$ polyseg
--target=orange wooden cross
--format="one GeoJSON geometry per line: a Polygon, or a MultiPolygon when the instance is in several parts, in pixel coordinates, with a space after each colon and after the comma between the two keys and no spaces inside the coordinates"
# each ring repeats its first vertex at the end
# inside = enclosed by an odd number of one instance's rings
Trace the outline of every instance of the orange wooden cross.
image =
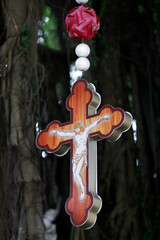
{"type": "Polygon", "coordinates": [[[110,141],[115,141],[120,137],[122,133],[128,130],[131,125],[132,117],[130,113],[124,111],[120,108],[114,108],[109,105],[104,106],[97,112],[97,108],[99,107],[101,100],[100,96],[97,92],[93,84],[88,83],[83,78],[73,85],[71,93],[67,99],[66,103],[67,107],[71,114],[71,120],[65,123],[61,123],[58,121],[54,121],[49,124],[45,130],[41,131],[37,137],[37,146],[41,149],[45,149],[49,152],[53,152],[60,156],[64,155],[71,147],[70,157],[70,195],[65,205],[66,211],[70,216],[71,221],[74,226],[80,226],[86,228],[91,228],[96,221],[97,215],[101,208],[102,204],[101,198],[97,193],[97,140],[105,139],[106,138],[110,141]]]}

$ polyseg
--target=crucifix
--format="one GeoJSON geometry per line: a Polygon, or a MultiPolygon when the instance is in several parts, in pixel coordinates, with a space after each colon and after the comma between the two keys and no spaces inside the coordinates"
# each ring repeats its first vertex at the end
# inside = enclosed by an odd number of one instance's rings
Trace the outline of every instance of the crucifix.
{"type": "MultiPolygon", "coordinates": [[[[70,150],[70,194],[65,205],[66,212],[70,215],[70,219],[73,225],[77,227],[82,227],[86,229],[90,228],[96,223],[97,214],[100,210],[103,202],[97,192],[97,140],[107,139],[109,141],[115,141],[119,139],[122,133],[126,131],[130,128],[132,121],[132,117],[130,113],[124,111],[120,108],[115,108],[110,105],[104,105],[98,112],[98,108],[101,102],[101,97],[96,91],[95,86],[82,78],[73,85],[71,93],[66,101],[66,106],[70,113],[70,121],[63,123],[56,121],[50,123],[45,130],[41,131],[37,137],[37,146],[41,149],[45,149],[49,152],[53,152],[58,156],[62,156],[70,150]]],[[[82,41],[76,48],[76,54],[79,58],[76,60],[75,65],[77,69],[83,72],[88,70],[90,66],[90,62],[87,58],[90,52],[90,49],[88,45],[83,42],[85,41],[94,37],[100,27],[99,18],[93,9],[83,5],[89,1],[87,0],[77,0],[75,1],[81,5],[72,9],[65,19],[65,26],[70,36],[75,39],[82,41]]]]}
{"type": "Polygon", "coordinates": [[[114,108],[110,105],[105,105],[97,112],[101,99],[100,95],[96,91],[95,86],[84,79],[79,80],[73,85],[71,93],[66,101],[66,106],[70,113],[70,121],[63,123],[56,121],[52,121],[45,130],[41,131],[37,137],[37,146],[41,149],[45,149],[49,152],[54,152],[58,156],[62,156],[67,153],[70,148],[70,195],[66,202],[65,206],[66,212],[70,215],[70,219],[73,225],[79,227],[90,228],[96,223],[97,214],[100,210],[102,205],[102,201],[100,197],[97,193],[97,140],[107,139],[109,141],[114,141],[118,140],[122,133],[126,131],[130,128],[132,120],[131,114],[122,110],[121,108],[114,108]]]}

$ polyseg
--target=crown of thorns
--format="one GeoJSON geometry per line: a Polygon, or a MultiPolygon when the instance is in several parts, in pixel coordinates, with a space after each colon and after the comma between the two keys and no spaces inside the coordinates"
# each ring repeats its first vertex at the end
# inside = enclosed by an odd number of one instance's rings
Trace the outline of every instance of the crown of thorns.
{"type": "Polygon", "coordinates": [[[84,128],[81,123],[77,123],[74,125],[74,129],[81,128],[79,129],[84,131],[84,128]]]}

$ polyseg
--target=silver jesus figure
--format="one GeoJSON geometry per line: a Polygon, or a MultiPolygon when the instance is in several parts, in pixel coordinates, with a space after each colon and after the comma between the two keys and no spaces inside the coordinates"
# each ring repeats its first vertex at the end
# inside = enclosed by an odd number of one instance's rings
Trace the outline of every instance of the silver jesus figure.
{"type": "Polygon", "coordinates": [[[85,199],[86,193],[86,188],[84,179],[82,174],[82,170],[87,167],[87,144],[88,136],[92,129],[93,129],[101,123],[101,122],[110,120],[111,118],[110,114],[106,114],[101,117],[97,119],[87,126],[85,128],[84,125],[80,122],[76,122],[73,127],[73,131],[65,131],[57,130],[55,129],[50,131],[50,136],[56,135],[59,137],[73,139],[73,140],[75,144],[75,149],[73,155],[72,163],[73,167],[73,176],[74,180],[78,187],[80,195],[79,197],[81,201],[85,199]]]}

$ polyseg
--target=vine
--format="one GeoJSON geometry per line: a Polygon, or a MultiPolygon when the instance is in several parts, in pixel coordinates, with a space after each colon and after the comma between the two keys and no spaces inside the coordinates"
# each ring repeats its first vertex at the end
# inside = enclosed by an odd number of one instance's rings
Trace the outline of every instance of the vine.
{"type": "Polygon", "coordinates": [[[22,43],[24,53],[27,54],[29,45],[29,39],[31,35],[31,33],[27,28],[27,26],[25,26],[21,28],[21,45],[22,43]]]}

